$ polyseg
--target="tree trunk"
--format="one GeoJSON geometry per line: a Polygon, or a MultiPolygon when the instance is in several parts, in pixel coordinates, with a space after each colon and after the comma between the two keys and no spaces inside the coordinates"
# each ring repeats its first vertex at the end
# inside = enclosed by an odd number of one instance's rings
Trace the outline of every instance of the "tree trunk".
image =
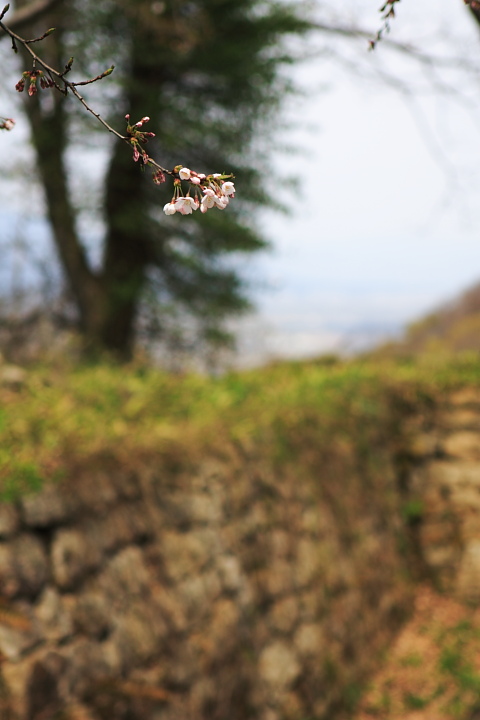
{"type": "MultiPolygon", "coordinates": [[[[106,182],[105,211],[107,230],[102,279],[106,287],[107,308],[102,339],[104,345],[125,358],[129,358],[133,347],[135,324],[148,265],[153,261],[154,254],[148,218],[148,207],[145,184],[151,182],[149,170],[142,172],[141,160],[134,162],[131,151],[122,143],[115,145],[106,182]]],[[[149,43],[155,42],[155,38],[151,38],[137,26],[133,29],[131,67],[129,78],[129,87],[126,95],[127,107],[132,123],[149,114],[159,122],[159,78],[161,70],[156,63],[153,69],[147,58],[158,55],[158,49],[153,53],[149,53],[149,43]],[[155,70],[155,92],[149,80],[149,74],[155,70]]]]}
{"type": "MultiPolygon", "coordinates": [[[[65,164],[65,151],[68,141],[67,134],[68,130],[64,103],[69,100],[54,90],[39,90],[39,95],[25,98],[25,108],[30,124],[33,144],[36,152],[37,167],[44,192],[48,215],[57,252],[78,313],[79,327],[86,340],[86,346],[98,345],[101,335],[100,331],[105,313],[105,293],[99,276],[94,273],[89,265],[85,250],[77,233],[75,213],[71,200],[68,185],[68,176],[65,164]],[[45,97],[39,97],[41,92],[50,94],[47,102],[45,97]]],[[[62,55],[61,31],[57,30],[49,39],[43,55],[54,67],[62,67],[65,61],[62,55]]],[[[32,65],[31,58],[26,52],[22,51],[26,69],[30,69],[32,65]]],[[[56,19],[53,14],[42,18],[42,28],[56,19]]],[[[42,34],[41,29],[32,24],[29,32],[42,34]]]]}

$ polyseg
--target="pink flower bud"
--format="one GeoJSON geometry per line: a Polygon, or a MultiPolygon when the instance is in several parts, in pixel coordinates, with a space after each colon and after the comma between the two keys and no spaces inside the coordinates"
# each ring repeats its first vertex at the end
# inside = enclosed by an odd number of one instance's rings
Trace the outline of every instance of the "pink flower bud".
{"type": "Polygon", "coordinates": [[[14,120],[10,118],[3,118],[5,119],[1,119],[0,125],[0,129],[4,129],[8,131],[12,130],[15,124],[14,120]]]}
{"type": "Polygon", "coordinates": [[[154,183],[157,184],[161,184],[167,181],[166,180],[164,173],[160,170],[159,170],[154,173],[153,174],[152,178],[154,183]]]}

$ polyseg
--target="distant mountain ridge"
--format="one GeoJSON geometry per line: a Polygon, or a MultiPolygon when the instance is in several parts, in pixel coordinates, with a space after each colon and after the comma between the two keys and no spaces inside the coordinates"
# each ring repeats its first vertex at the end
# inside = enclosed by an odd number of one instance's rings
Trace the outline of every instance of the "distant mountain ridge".
{"type": "Polygon", "coordinates": [[[480,281],[455,298],[442,305],[436,310],[408,326],[402,339],[382,346],[377,352],[384,354],[405,355],[440,352],[445,353],[457,353],[467,351],[480,351],[480,281]]]}

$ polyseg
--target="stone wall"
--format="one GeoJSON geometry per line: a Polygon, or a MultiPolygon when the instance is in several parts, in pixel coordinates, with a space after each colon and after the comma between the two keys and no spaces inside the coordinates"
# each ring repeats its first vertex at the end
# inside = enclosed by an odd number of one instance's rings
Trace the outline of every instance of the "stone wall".
{"type": "Polygon", "coordinates": [[[409,474],[409,497],[413,503],[418,503],[417,533],[419,551],[428,574],[440,588],[466,602],[480,602],[480,390],[471,388],[465,388],[449,395],[440,404],[434,420],[414,433],[410,445],[413,460],[409,474]]]}
{"type": "Polygon", "coordinates": [[[72,468],[68,478],[14,505],[0,504],[0,719],[10,720],[332,720],[346,710],[409,611],[414,577],[427,578],[466,601],[480,601],[480,390],[457,391],[408,418],[390,445],[369,450],[373,462],[362,464],[360,455],[342,438],[331,437],[327,450],[315,447],[314,431],[299,458],[277,460],[250,449],[228,442],[221,452],[198,453],[198,462],[166,453],[146,457],[129,470],[112,457],[93,457],[72,468]]]}
{"type": "Polygon", "coordinates": [[[0,505],[0,650],[1,656],[0,717],[4,720],[273,720],[335,717],[336,710],[347,705],[410,608],[411,586],[407,579],[395,465],[388,453],[378,459],[377,471],[371,475],[359,473],[358,457],[343,444],[330,448],[328,465],[312,448],[305,464],[280,464],[274,469],[262,459],[233,446],[187,467],[159,455],[131,473],[111,459],[93,458],[82,467],[72,468],[71,476],[16,505],[0,505]]]}

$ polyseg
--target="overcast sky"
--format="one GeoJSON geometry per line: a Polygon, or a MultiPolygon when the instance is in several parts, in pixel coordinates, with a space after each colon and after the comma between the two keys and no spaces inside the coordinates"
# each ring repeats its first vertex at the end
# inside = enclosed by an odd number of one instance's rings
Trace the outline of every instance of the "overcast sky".
{"type": "MultiPolygon", "coordinates": [[[[277,167],[302,174],[301,190],[290,200],[290,217],[266,216],[263,224],[274,245],[272,253],[255,262],[255,268],[268,287],[257,294],[260,311],[266,323],[259,335],[267,352],[297,354],[352,347],[394,331],[480,279],[480,240],[478,210],[478,191],[480,176],[480,77],[476,74],[433,68],[438,82],[451,85],[455,92],[438,92],[433,76],[379,44],[372,58],[363,41],[355,44],[336,43],[334,47],[346,61],[365,68],[359,76],[342,70],[336,60],[315,59],[297,69],[295,75],[308,95],[290,104],[288,116],[294,126],[285,139],[297,145],[304,154],[276,156],[277,167]],[[370,65],[402,81],[413,92],[409,97],[380,81],[364,79],[370,65]]],[[[406,41],[435,57],[457,56],[478,67],[480,63],[480,35],[461,0],[401,0],[389,38],[406,41]]],[[[376,0],[359,0],[341,5],[346,17],[366,27],[379,27],[376,0]]]]}
{"type": "MultiPolygon", "coordinates": [[[[290,127],[276,138],[276,143],[297,146],[298,154],[276,151],[273,171],[264,181],[274,186],[283,175],[295,174],[301,178],[296,194],[280,192],[290,207],[289,217],[265,213],[261,222],[272,243],[272,251],[247,262],[246,269],[255,284],[259,315],[243,327],[241,353],[308,355],[334,349],[348,349],[393,332],[480,279],[480,241],[477,215],[480,172],[480,74],[472,71],[480,65],[480,35],[461,0],[401,0],[389,38],[410,43],[423,52],[441,58],[456,55],[470,67],[468,71],[451,70],[434,63],[429,70],[380,44],[373,54],[367,52],[367,41],[347,42],[328,40],[329,54],[325,52],[325,35],[312,36],[308,48],[313,58],[297,67],[293,75],[305,94],[287,104],[286,117],[290,127]],[[391,87],[392,83],[412,91],[409,96],[391,87]],[[386,75],[391,85],[375,77],[376,73],[386,75]],[[439,92],[438,83],[452,90],[439,92]]],[[[380,26],[377,0],[324,1],[318,19],[355,23],[374,30],[380,26]]],[[[0,135],[0,156],[9,157],[9,141],[5,132],[0,135]]],[[[3,198],[3,239],[7,239],[5,209],[12,200],[3,198]]],[[[14,131],[22,138],[22,127],[14,131]]],[[[33,215],[39,207],[33,202],[33,215]]]]}

